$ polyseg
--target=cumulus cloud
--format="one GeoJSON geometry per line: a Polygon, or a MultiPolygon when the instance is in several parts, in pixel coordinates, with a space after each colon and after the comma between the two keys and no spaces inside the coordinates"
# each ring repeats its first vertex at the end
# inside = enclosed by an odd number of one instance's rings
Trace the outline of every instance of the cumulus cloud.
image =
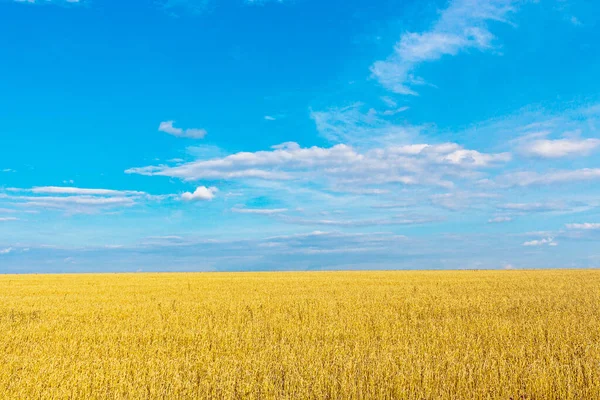
{"type": "Polygon", "coordinates": [[[600,230],[600,223],[569,223],[571,224],[566,224],[567,229],[576,230],[600,230]]]}
{"type": "Polygon", "coordinates": [[[213,199],[218,191],[217,187],[211,187],[201,186],[196,188],[194,192],[186,192],[181,195],[181,199],[188,202],[195,201],[208,201],[213,199]]]}
{"type": "Polygon", "coordinates": [[[600,146],[600,139],[567,139],[549,140],[545,139],[543,140],[534,140],[523,144],[521,148],[522,153],[531,156],[546,158],[558,158],[572,156],[586,156],[590,154],[600,146]]]}
{"type": "Polygon", "coordinates": [[[190,128],[186,129],[178,128],[174,126],[175,121],[169,120],[171,121],[165,121],[160,123],[158,130],[174,136],[187,138],[198,139],[204,138],[207,134],[206,130],[202,129],[190,128]]]}
{"type": "Polygon", "coordinates": [[[523,246],[532,246],[530,247],[537,246],[545,246],[543,245],[552,246],[557,246],[558,244],[559,243],[555,242],[553,237],[547,237],[549,238],[545,238],[537,240],[528,241],[523,243],[523,246]]]}
{"type": "Polygon", "coordinates": [[[385,60],[376,62],[370,67],[372,75],[387,89],[398,94],[417,95],[414,86],[426,84],[423,79],[414,75],[416,67],[422,63],[438,60],[444,56],[453,56],[468,49],[489,50],[494,48],[494,36],[489,30],[487,24],[492,21],[507,22],[507,18],[515,9],[517,1],[513,0],[453,0],[447,9],[442,12],[439,19],[431,30],[420,33],[410,32],[403,34],[395,46],[394,53],[385,60]]]}

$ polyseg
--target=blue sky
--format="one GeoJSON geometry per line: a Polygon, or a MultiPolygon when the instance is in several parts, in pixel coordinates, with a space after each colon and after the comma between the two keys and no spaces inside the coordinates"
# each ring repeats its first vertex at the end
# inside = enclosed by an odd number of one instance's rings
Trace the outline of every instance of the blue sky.
{"type": "Polygon", "coordinates": [[[335,269],[600,268],[600,3],[570,0],[333,1],[299,0],[182,0],[148,1],[81,0],[0,1],[0,272],[178,271],[335,269]]]}

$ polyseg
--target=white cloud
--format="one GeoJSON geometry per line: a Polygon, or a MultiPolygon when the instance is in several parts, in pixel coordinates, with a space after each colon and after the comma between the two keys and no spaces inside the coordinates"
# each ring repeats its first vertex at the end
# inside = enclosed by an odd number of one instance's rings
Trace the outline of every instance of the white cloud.
{"type": "Polygon", "coordinates": [[[562,203],[543,203],[537,202],[535,203],[510,203],[499,205],[498,208],[504,210],[524,212],[544,212],[560,210],[564,210],[566,207],[566,205],[562,203]]]}
{"type": "Polygon", "coordinates": [[[241,208],[235,207],[230,210],[233,212],[238,213],[255,214],[270,215],[282,213],[287,211],[287,209],[285,208],[269,209],[261,209],[245,208],[241,208]]]}
{"type": "Polygon", "coordinates": [[[264,119],[268,121],[275,121],[276,119],[277,118],[267,115],[263,117],[265,118],[264,119]]]}
{"type": "Polygon", "coordinates": [[[68,196],[64,197],[48,196],[41,196],[37,197],[31,196],[15,196],[14,199],[19,200],[23,200],[28,203],[25,204],[46,207],[53,207],[62,208],[67,205],[98,206],[109,206],[107,205],[116,206],[114,205],[125,206],[132,205],[135,203],[134,199],[127,197],[105,197],[83,196],[68,196]]]}
{"type": "Polygon", "coordinates": [[[80,195],[89,195],[112,196],[144,195],[144,192],[136,191],[125,191],[105,189],[94,189],[71,187],[43,186],[45,187],[34,187],[30,189],[9,188],[8,191],[26,191],[38,194],[57,194],[80,195]]]}
{"type": "Polygon", "coordinates": [[[384,87],[393,92],[400,94],[417,95],[413,86],[426,84],[423,79],[414,75],[414,71],[420,63],[437,60],[447,55],[455,55],[467,49],[488,50],[494,48],[494,35],[488,30],[487,23],[491,21],[507,22],[507,18],[511,12],[515,11],[516,0],[453,0],[447,8],[441,12],[440,17],[431,30],[420,33],[408,32],[402,35],[399,42],[395,45],[394,53],[385,60],[375,62],[371,67],[372,76],[378,80],[384,87]]]}
{"type": "Polygon", "coordinates": [[[431,204],[450,210],[458,210],[468,208],[479,202],[484,202],[492,198],[497,197],[497,195],[489,193],[456,192],[450,192],[452,193],[435,194],[430,197],[431,204]]]}
{"type": "Polygon", "coordinates": [[[279,3],[281,4],[285,2],[285,0],[245,0],[245,3],[249,5],[264,5],[267,3],[279,3]]]}
{"type": "Polygon", "coordinates": [[[381,96],[380,98],[387,106],[391,108],[395,108],[397,107],[397,103],[394,99],[389,96],[381,96]]]}
{"type": "Polygon", "coordinates": [[[202,129],[189,128],[187,129],[177,128],[173,125],[175,121],[169,120],[171,121],[165,121],[160,123],[158,130],[174,136],[181,137],[196,139],[201,139],[207,134],[206,130],[202,129]]]}
{"type": "Polygon", "coordinates": [[[557,170],[541,173],[527,171],[507,174],[499,178],[499,183],[511,186],[517,186],[546,185],[561,183],[588,181],[600,179],[600,168],[583,168],[585,169],[571,170],[557,170]]]}
{"type": "Polygon", "coordinates": [[[407,126],[395,125],[378,116],[377,110],[371,109],[363,113],[364,104],[360,103],[355,103],[348,106],[336,108],[330,108],[325,111],[311,111],[310,116],[314,121],[319,134],[334,143],[343,143],[363,147],[370,147],[379,146],[386,143],[405,143],[421,134],[422,127],[406,125],[407,126]]]}
{"type": "Polygon", "coordinates": [[[14,217],[0,217],[0,222],[16,221],[19,220],[18,218],[14,217]]]}
{"type": "Polygon", "coordinates": [[[550,237],[544,239],[528,241],[523,243],[523,246],[545,246],[543,245],[552,246],[556,246],[559,244],[558,243],[554,241],[554,238],[550,237]]]}
{"type": "Polygon", "coordinates": [[[577,17],[573,16],[568,20],[574,25],[577,26],[581,26],[582,24],[581,22],[577,17]]]}
{"type": "Polygon", "coordinates": [[[9,204],[13,207],[26,208],[36,208],[62,210],[69,214],[84,213],[95,213],[109,209],[131,207],[143,201],[161,201],[172,197],[175,195],[151,195],[144,192],[127,190],[95,189],[68,187],[45,186],[27,189],[19,188],[11,188],[5,189],[5,193],[0,192],[0,201],[9,204]]]}
{"type": "Polygon", "coordinates": [[[497,217],[495,217],[488,220],[488,223],[501,223],[513,221],[511,217],[499,216],[497,217]]]}
{"type": "Polygon", "coordinates": [[[387,110],[381,113],[386,116],[391,116],[405,111],[409,109],[409,107],[405,106],[403,107],[402,107],[390,110],[387,110]]]}
{"type": "Polygon", "coordinates": [[[567,229],[576,230],[600,230],[600,223],[573,223],[569,224],[566,224],[567,229]]]}
{"type": "Polygon", "coordinates": [[[4,168],[6,169],[2,169],[2,172],[7,173],[16,172],[15,170],[8,168],[4,168]]]}
{"type": "Polygon", "coordinates": [[[85,1],[83,0],[12,0],[17,3],[36,5],[52,5],[67,6],[81,4],[85,1]]]}
{"type": "Polygon", "coordinates": [[[315,219],[287,216],[281,216],[280,220],[287,223],[302,225],[320,225],[327,226],[350,227],[384,226],[393,225],[418,225],[443,221],[439,218],[414,216],[395,216],[375,218],[355,219],[315,219]]]}
{"type": "Polygon", "coordinates": [[[319,147],[301,148],[297,143],[284,143],[270,151],[244,152],[234,154],[221,158],[201,160],[173,166],[151,166],[128,169],[126,173],[175,177],[189,181],[204,179],[238,180],[243,179],[276,180],[309,180],[329,185],[333,187],[354,187],[355,190],[362,186],[389,183],[412,185],[434,185],[448,187],[454,184],[446,178],[466,179],[479,174],[476,170],[500,166],[512,157],[507,153],[490,154],[466,149],[454,143],[391,146],[360,152],[352,147],[341,144],[326,148],[319,147]]]}
{"type": "Polygon", "coordinates": [[[203,201],[212,200],[215,196],[218,190],[216,187],[211,187],[201,186],[196,188],[196,189],[193,193],[189,192],[186,192],[181,195],[181,199],[184,201],[203,201]]]}
{"type": "Polygon", "coordinates": [[[8,248],[0,249],[0,255],[5,255],[11,253],[13,250],[14,249],[10,247],[8,248]]]}
{"type": "Polygon", "coordinates": [[[79,0],[15,0],[13,1],[18,3],[37,4],[77,4],[83,2],[79,0]]]}
{"type": "Polygon", "coordinates": [[[559,139],[557,140],[536,140],[524,143],[521,148],[522,152],[527,155],[544,158],[558,158],[570,156],[586,156],[590,154],[600,146],[600,139],[559,139]]]}

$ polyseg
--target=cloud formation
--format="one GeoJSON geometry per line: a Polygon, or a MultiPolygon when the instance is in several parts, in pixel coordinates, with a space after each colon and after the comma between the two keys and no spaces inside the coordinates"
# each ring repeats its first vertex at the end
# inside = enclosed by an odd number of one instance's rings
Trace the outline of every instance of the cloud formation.
{"type": "Polygon", "coordinates": [[[188,181],[194,181],[203,179],[224,180],[256,179],[261,180],[318,180],[325,179],[326,183],[338,187],[359,187],[367,185],[389,183],[409,185],[433,185],[447,187],[453,186],[453,182],[447,179],[451,177],[461,179],[477,176],[478,170],[500,166],[511,159],[510,153],[483,153],[473,150],[466,149],[454,143],[401,145],[375,149],[362,152],[347,145],[341,144],[326,148],[314,146],[309,148],[302,148],[297,143],[289,142],[275,147],[270,151],[242,152],[219,158],[200,160],[173,166],[149,166],[129,169],[125,173],[179,178],[188,181]]]}

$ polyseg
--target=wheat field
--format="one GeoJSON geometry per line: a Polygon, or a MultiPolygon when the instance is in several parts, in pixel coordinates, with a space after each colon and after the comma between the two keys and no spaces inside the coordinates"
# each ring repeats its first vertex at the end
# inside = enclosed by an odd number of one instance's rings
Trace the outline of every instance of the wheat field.
{"type": "Polygon", "coordinates": [[[0,275],[0,399],[205,399],[600,399],[600,270],[565,271],[360,272],[123,274],[85,275],[0,275]]]}

